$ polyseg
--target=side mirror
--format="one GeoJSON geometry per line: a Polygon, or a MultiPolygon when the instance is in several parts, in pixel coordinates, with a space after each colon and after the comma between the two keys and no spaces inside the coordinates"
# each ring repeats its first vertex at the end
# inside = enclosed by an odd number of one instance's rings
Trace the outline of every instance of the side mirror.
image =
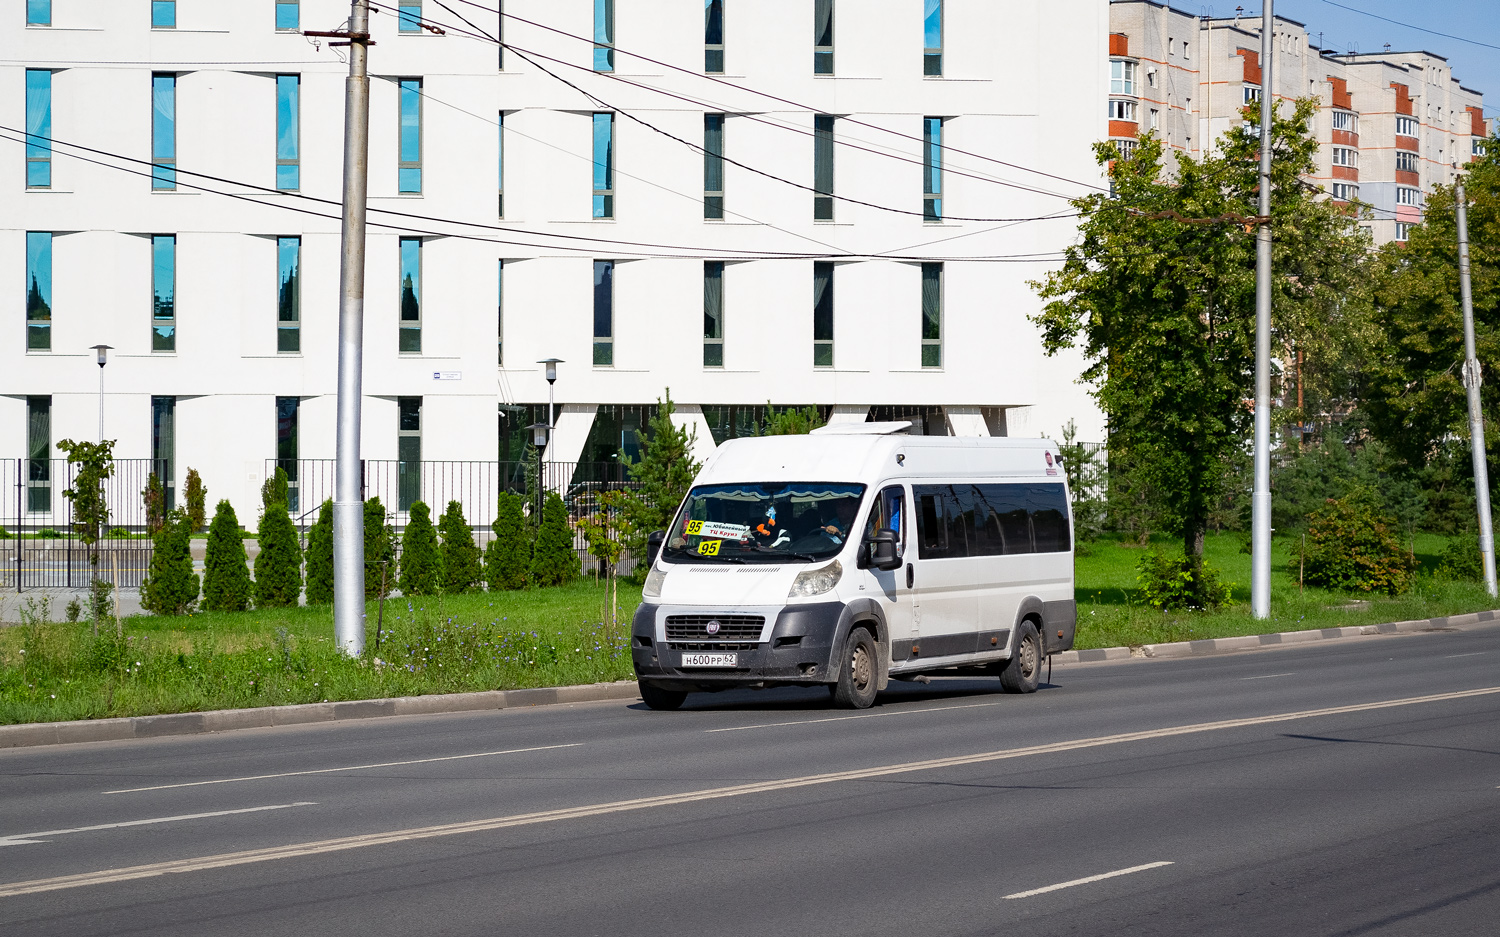
{"type": "Polygon", "coordinates": [[[893,530],[881,528],[877,530],[862,546],[861,555],[862,565],[865,569],[871,567],[883,570],[893,570],[900,567],[901,562],[897,554],[897,535],[893,530]]]}
{"type": "Polygon", "coordinates": [[[660,551],[665,538],[665,530],[656,530],[648,534],[647,543],[647,550],[646,565],[648,569],[653,566],[660,551]]]}

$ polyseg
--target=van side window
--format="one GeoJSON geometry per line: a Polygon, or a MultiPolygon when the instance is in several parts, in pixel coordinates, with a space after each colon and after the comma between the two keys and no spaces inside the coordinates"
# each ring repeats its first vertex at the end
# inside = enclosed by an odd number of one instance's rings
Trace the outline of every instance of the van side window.
{"type": "Polygon", "coordinates": [[[979,555],[1024,554],[1034,552],[1026,486],[1010,484],[987,484],[974,486],[978,495],[979,517],[979,555]]]}
{"type": "Polygon", "coordinates": [[[864,534],[866,540],[870,539],[878,529],[891,529],[896,535],[898,557],[904,553],[905,539],[903,526],[905,517],[903,488],[899,485],[883,488],[872,505],[864,534]]]}
{"type": "Polygon", "coordinates": [[[945,519],[944,500],[940,490],[935,486],[913,486],[914,497],[918,505],[918,535],[920,546],[920,555],[922,559],[947,557],[949,553],[948,530],[945,519]]]}
{"type": "Polygon", "coordinates": [[[958,557],[980,555],[975,543],[975,493],[972,485],[947,486],[944,497],[948,508],[948,521],[950,546],[949,556],[958,557]]]}
{"type": "Polygon", "coordinates": [[[1027,486],[1027,505],[1031,518],[1036,553],[1067,552],[1071,547],[1071,532],[1069,528],[1067,499],[1062,484],[1035,484],[1027,486]]]}

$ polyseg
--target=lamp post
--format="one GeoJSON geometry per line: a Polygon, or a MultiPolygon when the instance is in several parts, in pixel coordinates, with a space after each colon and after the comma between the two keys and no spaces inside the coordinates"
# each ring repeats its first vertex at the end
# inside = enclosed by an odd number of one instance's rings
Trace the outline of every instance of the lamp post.
{"type": "Polygon", "coordinates": [[[536,362],[545,366],[545,377],[549,386],[549,395],[547,424],[549,428],[555,428],[554,403],[554,387],[557,376],[557,364],[563,363],[563,359],[549,358],[536,362]]]}
{"type": "Polygon", "coordinates": [[[113,347],[104,343],[92,346],[96,353],[96,359],[99,369],[99,390],[98,441],[102,444],[104,437],[104,392],[103,379],[104,369],[107,362],[107,353],[113,347]]]}
{"type": "Polygon", "coordinates": [[[536,492],[535,517],[539,524],[542,508],[543,496],[541,456],[548,443],[551,427],[548,423],[538,422],[526,427],[531,431],[533,445],[537,453],[536,492]]]}

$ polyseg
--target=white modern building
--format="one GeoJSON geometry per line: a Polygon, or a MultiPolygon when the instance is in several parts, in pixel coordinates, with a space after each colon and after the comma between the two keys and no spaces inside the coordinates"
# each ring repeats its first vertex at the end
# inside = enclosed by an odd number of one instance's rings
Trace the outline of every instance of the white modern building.
{"type": "MultiPolygon", "coordinates": [[[[1078,355],[1044,356],[1032,316],[1041,307],[1028,281],[1044,275],[1076,233],[1067,200],[1104,184],[1089,145],[1107,136],[1109,4],[1098,0],[504,0],[388,0],[374,13],[363,447],[366,459],[491,460],[517,458],[524,426],[544,417],[548,391],[538,359],[560,358],[550,462],[611,459],[667,387],[703,450],[741,430],[763,405],[820,405],[836,420],[902,417],[925,433],[1051,435],[1074,419],[1082,439],[1103,439],[1102,418],[1080,383],[1078,355]]],[[[341,0],[30,0],[8,6],[0,38],[0,278],[5,340],[0,342],[0,455],[30,458],[64,438],[95,438],[100,404],[94,345],[113,346],[104,372],[103,429],[120,457],[162,459],[178,487],[189,466],[252,519],[268,460],[333,458],[345,62],[341,50],[300,30],[338,30],[350,11],[341,0]]]]}

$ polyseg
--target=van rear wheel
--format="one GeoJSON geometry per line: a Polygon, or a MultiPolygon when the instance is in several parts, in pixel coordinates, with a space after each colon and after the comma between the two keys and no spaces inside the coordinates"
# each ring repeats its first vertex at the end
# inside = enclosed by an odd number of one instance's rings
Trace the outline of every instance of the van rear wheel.
{"type": "Polygon", "coordinates": [[[668,690],[641,680],[638,684],[642,699],[651,710],[667,711],[676,710],[682,705],[687,696],[687,691],[668,690]]]}
{"type": "Polygon", "coordinates": [[[1038,687],[1042,660],[1041,641],[1035,624],[1028,620],[1021,623],[1015,651],[1001,670],[999,676],[1002,687],[1007,693],[1034,693],[1038,687]]]}
{"type": "Polygon", "coordinates": [[[865,709],[872,705],[876,697],[878,678],[878,662],[876,644],[870,632],[862,627],[851,631],[846,643],[843,665],[840,669],[838,680],[831,688],[835,707],[848,709],[865,709]]]}

